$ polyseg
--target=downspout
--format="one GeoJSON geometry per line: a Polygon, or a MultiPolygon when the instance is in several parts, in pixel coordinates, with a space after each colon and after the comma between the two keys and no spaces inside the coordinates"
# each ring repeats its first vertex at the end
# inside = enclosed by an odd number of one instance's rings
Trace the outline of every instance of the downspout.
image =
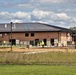
{"type": "Polygon", "coordinates": [[[59,30],[58,35],[58,42],[62,41],[61,40],[61,34],[59,30]]]}

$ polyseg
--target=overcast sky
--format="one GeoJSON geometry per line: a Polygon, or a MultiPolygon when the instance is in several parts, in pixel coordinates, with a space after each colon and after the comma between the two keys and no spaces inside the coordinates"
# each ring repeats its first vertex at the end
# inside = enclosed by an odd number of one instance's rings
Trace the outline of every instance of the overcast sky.
{"type": "Polygon", "coordinates": [[[76,0],[0,0],[0,23],[10,23],[11,21],[14,22],[39,22],[48,24],[58,26],[65,27],[69,27],[67,28],[75,26],[76,28],[76,0]]]}

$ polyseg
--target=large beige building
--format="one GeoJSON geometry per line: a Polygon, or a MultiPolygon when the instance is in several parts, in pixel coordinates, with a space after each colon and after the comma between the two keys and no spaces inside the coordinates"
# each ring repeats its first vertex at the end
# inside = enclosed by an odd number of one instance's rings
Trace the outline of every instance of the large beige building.
{"type": "MultiPolygon", "coordinates": [[[[68,29],[64,28],[51,25],[40,23],[13,23],[12,26],[12,44],[15,45],[20,44],[24,44],[28,45],[26,44],[33,45],[39,45],[41,41],[44,41],[44,44],[47,46],[52,46],[59,45],[60,46],[61,45],[68,46],[66,45],[71,44],[72,40],[72,36],[71,35],[72,31],[68,29]]],[[[5,23],[7,24],[0,24],[0,44],[2,44],[5,40],[7,43],[11,42],[11,24],[5,23]]]]}

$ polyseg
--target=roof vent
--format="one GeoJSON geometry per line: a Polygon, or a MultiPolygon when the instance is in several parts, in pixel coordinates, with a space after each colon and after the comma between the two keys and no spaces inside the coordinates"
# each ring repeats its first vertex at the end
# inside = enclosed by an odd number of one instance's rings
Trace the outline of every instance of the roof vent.
{"type": "Polygon", "coordinates": [[[5,28],[7,28],[7,24],[5,24],[5,28]]]}
{"type": "Polygon", "coordinates": [[[12,29],[16,29],[16,25],[14,24],[13,23],[12,29]]]}

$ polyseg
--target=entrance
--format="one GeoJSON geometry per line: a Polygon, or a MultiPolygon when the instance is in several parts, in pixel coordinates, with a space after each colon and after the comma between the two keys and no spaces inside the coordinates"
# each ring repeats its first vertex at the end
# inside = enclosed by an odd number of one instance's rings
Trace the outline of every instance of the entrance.
{"type": "Polygon", "coordinates": [[[53,37],[50,41],[51,45],[54,46],[54,40],[53,37]]]}
{"type": "Polygon", "coordinates": [[[34,41],[30,41],[30,45],[34,46],[34,41]]]}
{"type": "Polygon", "coordinates": [[[39,39],[35,39],[35,44],[37,47],[38,42],[39,44],[39,39]]]}
{"type": "Polygon", "coordinates": [[[43,39],[44,43],[45,46],[47,41],[46,39],[43,39]]]}
{"type": "Polygon", "coordinates": [[[12,40],[12,45],[16,45],[16,40],[14,39],[11,40],[10,38],[9,42],[11,43],[12,40]]]}

